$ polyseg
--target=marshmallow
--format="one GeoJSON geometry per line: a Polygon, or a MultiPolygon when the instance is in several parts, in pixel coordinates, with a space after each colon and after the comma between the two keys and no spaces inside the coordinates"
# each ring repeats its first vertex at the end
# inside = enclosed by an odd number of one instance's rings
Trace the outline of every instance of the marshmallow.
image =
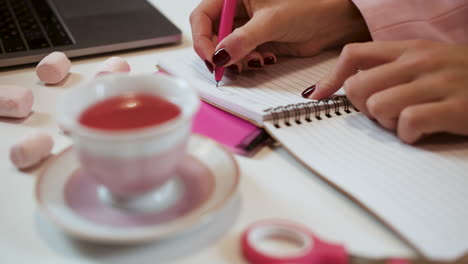
{"type": "Polygon", "coordinates": [[[43,82],[47,84],[54,84],[58,83],[64,79],[67,75],[71,67],[71,62],[64,53],[60,52],[52,52],[40,61],[36,68],[36,73],[39,79],[43,82]]]}
{"type": "Polygon", "coordinates": [[[31,111],[34,99],[32,91],[30,89],[19,86],[13,85],[0,85],[0,116],[6,117],[21,118],[28,116],[31,111]]]}
{"type": "Polygon", "coordinates": [[[38,163],[45,158],[50,155],[53,145],[53,140],[51,136],[43,132],[36,132],[36,133],[28,135],[19,142],[13,145],[10,150],[10,158],[12,162],[17,168],[22,169],[30,167],[38,163]]]}
{"type": "Polygon", "coordinates": [[[118,57],[111,57],[99,65],[98,67],[95,75],[97,76],[110,73],[121,72],[123,73],[130,72],[131,68],[127,61],[122,58],[118,57]]]}

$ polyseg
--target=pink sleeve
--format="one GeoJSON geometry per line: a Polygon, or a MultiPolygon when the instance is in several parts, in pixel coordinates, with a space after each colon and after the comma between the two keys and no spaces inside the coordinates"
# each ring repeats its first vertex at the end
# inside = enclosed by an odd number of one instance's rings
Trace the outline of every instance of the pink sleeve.
{"type": "Polygon", "coordinates": [[[352,0],[361,12],[366,22],[374,40],[390,40],[423,39],[453,43],[468,44],[468,0],[361,0],[352,0]]]}

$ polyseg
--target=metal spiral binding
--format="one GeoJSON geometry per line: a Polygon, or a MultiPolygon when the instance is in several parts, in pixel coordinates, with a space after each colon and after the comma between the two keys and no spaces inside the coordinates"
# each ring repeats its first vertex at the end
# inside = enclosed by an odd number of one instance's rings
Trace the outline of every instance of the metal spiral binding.
{"type": "Polygon", "coordinates": [[[332,98],[318,101],[312,101],[305,103],[291,104],[263,110],[271,117],[273,123],[276,128],[281,128],[282,125],[287,126],[291,126],[295,124],[300,125],[304,122],[311,122],[331,118],[333,117],[332,113],[336,116],[340,116],[344,114],[348,114],[352,113],[351,107],[354,111],[358,111],[349,101],[345,96],[337,96],[332,98]]]}

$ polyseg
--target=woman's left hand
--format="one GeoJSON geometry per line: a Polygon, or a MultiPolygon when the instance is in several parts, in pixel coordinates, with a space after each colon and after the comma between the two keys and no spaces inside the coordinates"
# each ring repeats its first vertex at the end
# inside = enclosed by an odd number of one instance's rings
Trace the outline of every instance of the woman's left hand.
{"type": "Polygon", "coordinates": [[[371,42],[356,44],[350,44],[345,46],[334,70],[325,78],[318,83],[310,98],[315,99],[322,99],[332,94],[343,86],[347,96],[353,104],[357,108],[370,118],[374,119],[384,127],[391,130],[396,130],[399,137],[407,143],[413,143],[425,135],[440,132],[446,132],[463,135],[468,135],[468,46],[414,40],[412,41],[386,42],[371,42]]]}

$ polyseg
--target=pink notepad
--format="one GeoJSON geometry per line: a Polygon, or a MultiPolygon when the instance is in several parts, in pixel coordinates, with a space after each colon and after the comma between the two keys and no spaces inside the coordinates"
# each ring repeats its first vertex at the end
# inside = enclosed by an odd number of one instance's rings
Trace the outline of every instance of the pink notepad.
{"type": "Polygon", "coordinates": [[[268,135],[260,128],[247,121],[202,101],[199,111],[195,116],[192,131],[199,134],[204,135],[222,144],[227,147],[232,151],[238,154],[245,155],[251,155],[268,139],[268,135]]]}

